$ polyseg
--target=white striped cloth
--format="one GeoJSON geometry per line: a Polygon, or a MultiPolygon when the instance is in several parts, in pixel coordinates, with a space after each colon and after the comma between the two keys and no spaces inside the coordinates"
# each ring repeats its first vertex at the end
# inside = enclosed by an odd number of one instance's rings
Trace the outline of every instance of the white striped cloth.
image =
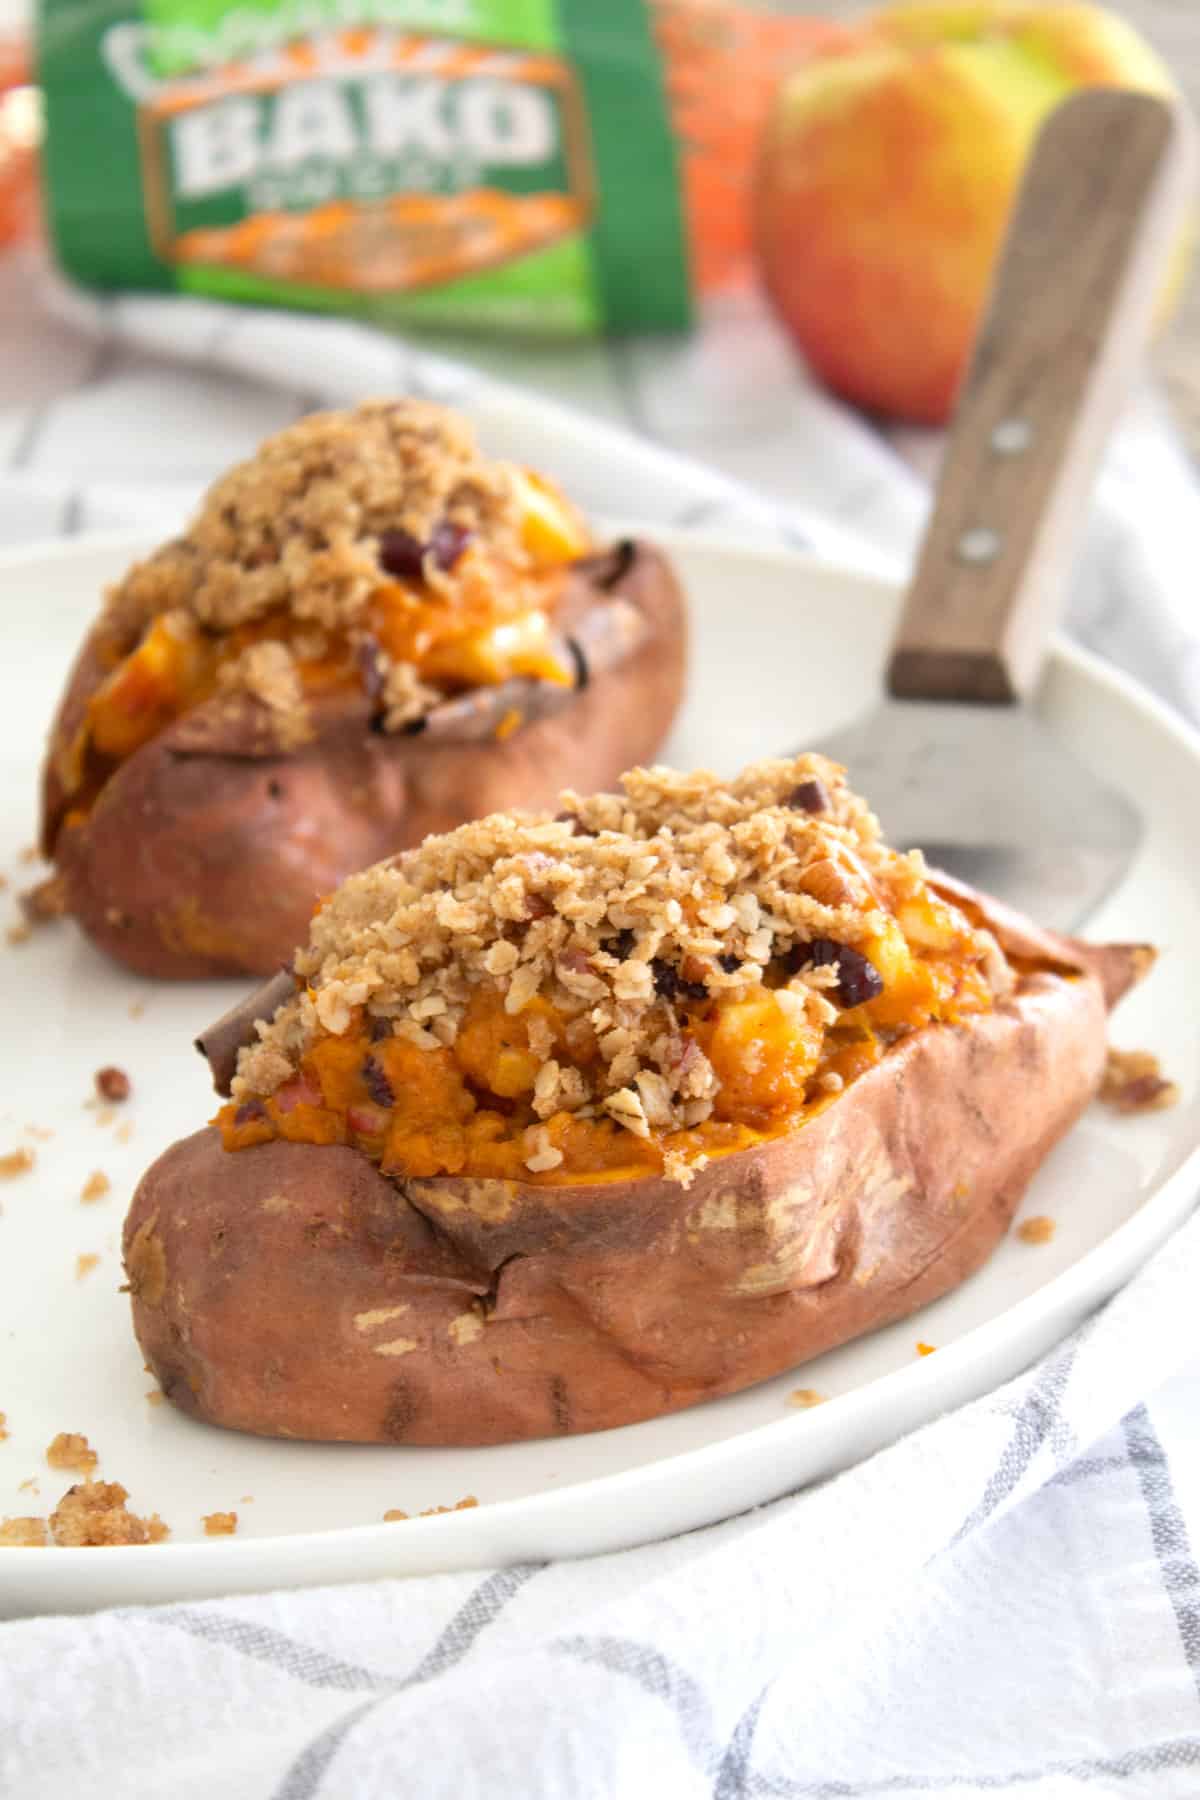
{"type": "MultiPolygon", "coordinates": [[[[1200,1377],[1187,1331],[1200,1287],[1200,1221],[1193,1219],[1122,1294],[1030,1373],[826,1484],[669,1543],[586,1561],[0,1625],[0,1795],[26,1800],[108,1793],[123,1800],[508,1800],[920,1796],[1200,1796],[1200,1377]]],[[[30,315],[26,268],[0,270],[0,538],[14,541],[120,523],[172,524],[215,470],[305,407],[397,388],[480,401],[498,371],[582,406],[614,427],[606,446],[573,452],[570,414],[543,413],[563,478],[595,509],[628,512],[632,469],[643,517],[716,523],[903,568],[928,503],[922,482],[886,443],[810,388],[750,302],[728,302],[690,345],[476,352],[470,366],[343,324],[240,312],[184,301],[66,302],[30,315]]],[[[1151,400],[1127,423],[1108,465],[1071,607],[1074,629],[1200,719],[1200,622],[1194,602],[1195,477],[1151,400]]]]}

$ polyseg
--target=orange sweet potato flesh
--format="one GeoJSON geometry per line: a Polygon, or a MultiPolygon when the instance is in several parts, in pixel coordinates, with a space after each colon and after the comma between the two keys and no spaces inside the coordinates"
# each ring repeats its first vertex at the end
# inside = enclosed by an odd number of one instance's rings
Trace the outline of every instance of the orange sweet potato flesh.
{"type": "Polygon", "coordinates": [[[1153,953],[1139,946],[1090,947],[1043,932],[970,898],[1012,952],[1040,963],[993,1012],[912,1032],[797,1131],[712,1161],[688,1188],[658,1177],[545,1186],[450,1177],[390,1181],[359,1151],[276,1141],[230,1155],[212,1127],[173,1146],[142,1178],[124,1230],[135,1329],[145,1357],[174,1405],[206,1421],[258,1434],[356,1442],[485,1444],[621,1426],[741,1389],[918,1309],[971,1275],[1004,1235],[1031,1176],[1096,1093],[1105,1061],[1107,1010],[1150,965],[1153,953]]]}
{"type": "Polygon", "coordinates": [[[604,789],[628,766],[653,759],[669,728],[682,692],[686,633],[683,598],[667,559],[640,542],[602,585],[580,564],[560,610],[568,617],[640,614],[639,637],[629,653],[573,691],[531,682],[511,684],[526,718],[502,717],[485,737],[470,737],[470,709],[492,706],[496,696],[483,688],[448,705],[446,712],[466,719],[466,728],[407,737],[373,731],[366,695],[335,696],[315,703],[316,736],[298,750],[282,750],[272,739],[269,715],[249,701],[240,710],[216,699],[185,713],[116,767],[86,816],[74,822],[60,776],[60,752],[73,741],[108,667],[95,630],[84,644],[53,727],[43,780],[42,843],[66,880],[67,908],[99,948],[144,976],[185,979],[271,973],[306,939],[314,905],[351,873],[471,818],[498,811],[552,807],[561,788],[604,789]]]}

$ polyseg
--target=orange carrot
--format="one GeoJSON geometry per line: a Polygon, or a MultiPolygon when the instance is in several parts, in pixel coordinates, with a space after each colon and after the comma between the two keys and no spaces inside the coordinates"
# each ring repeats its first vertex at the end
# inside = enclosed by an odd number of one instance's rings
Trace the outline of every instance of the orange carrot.
{"type": "Polygon", "coordinates": [[[852,41],[850,31],[824,20],[760,14],[716,0],[651,0],[655,35],[663,59],[664,75],[674,128],[681,145],[681,168],[695,284],[701,292],[745,278],[751,266],[750,193],[760,137],[777,85],[789,71],[812,54],[828,52],[852,41]]]}

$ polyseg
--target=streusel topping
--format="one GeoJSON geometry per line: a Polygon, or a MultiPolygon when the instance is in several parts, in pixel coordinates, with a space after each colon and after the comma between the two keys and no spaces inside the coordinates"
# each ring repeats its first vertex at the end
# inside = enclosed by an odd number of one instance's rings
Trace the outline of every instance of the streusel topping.
{"type": "MultiPolygon", "coordinates": [[[[467,421],[442,407],[419,400],[369,400],[350,410],[313,413],[265,441],[253,456],[214,482],[187,532],[129,572],[109,593],[110,607],[142,617],[177,611],[208,631],[229,632],[282,608],[320,633],[351,628],[359,621],[380,578],[380,542],[383,534],[402,530],[421,546],[429,544],[436,528],[446,523],[471,533],[509,563],[521,563],[520,507],[510,467],[484,458],[467,421]]],[[[436,560],[424,558],[437,578],[436,560]]]]}
{"type": "MultiPolygon", "coordinates": [[[[794,1013],[797,1028],[823,1029],[882,986],[869,957],[899,933],[907,905],[980,966],[1003,964],[993,939],[927,893],[920,855],[902,856],[883,844],[875,818],[828,759],[807,755],[755,764],[732,782],[660,768],[638,769],[622,778],[621,792],[584,798],[568,792],[557,818],[497,815],[469,824],[349,879],[318,914],[295,967],[305,989],[259,1029],[260,1041],[241,1052],[234,1100],[272,1095],[293,1077],[316,1041],[370,1028],[431,1050],[455,1044],[472,1000],[484,989],[501,995],[505,1015],[525,1019],[529,1048],[539,1066],[531,1101],[536,1119],[603,1114],[638,1137],[691,1128],[711,1116],[720,1083],[712,1063],[681,1021],[690,1008],[751,997],[765,987],[794,1013]],[[566,1029],[556,1037],[539,1011],[545,1002],[566,1029]]],[[[562,1161],[552,1144],[531,1140],[529,1169],[562,1161]]]]}
{"type": "MultiPolygon", "coordinates": [[[[118,640],[125,643],[156,620],[178,663],[205,666],[215,637],[226,639],[217,678],[221,691],[254,697],[272,714],[281,742],[291,748],[310,735],[303,671],[352,651],[371,691],[381,697],[386,730],[402,730],[444,697],[445,683],[421,678],[413,663],[378,643],[371,605],[390,581],[400,579],[452,616],[463,598],[478,610],[480,595],[516,593],[534,566],[524,529],[529,487],[515,467],[483,457],[470,424],[445,408],[416,399],[372,400],[346,411],[314,413],[265,441],[255,455],[214,482],[186,533],[131,569],[106,595],[107,617],[118,640]]],[[[415,655],[424,637],[417,626],[410,634],[415,655]]]]}

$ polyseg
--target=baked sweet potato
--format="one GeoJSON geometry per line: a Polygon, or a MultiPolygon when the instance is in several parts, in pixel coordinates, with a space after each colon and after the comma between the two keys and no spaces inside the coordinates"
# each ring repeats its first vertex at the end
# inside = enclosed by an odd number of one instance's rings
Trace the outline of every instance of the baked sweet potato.
{"type": "Polygon", "coordinates": [[[514,830],[512,821],[482,821],[350,883],[318,920],[300,966],[304,996],[277,982],[200,1039],[221,1091],[235,1094],[214,1125],[175,1145],[143,1177],[125,1226],[125,1253],[137,1341],[171,1401],[200,1419],[260,1434],[363,1442],[479,1444],[620,1426],[741,1389],[921,1307],[975,1271],[1003,1236],[1033,1172],[1094,1096],[1104,1073],[1107,1011],[1154,959],[1145,946],[1091,946],[1054,935],[887,850],[833,768],[816,758],[759,766],[726,790],[711,779],[635,774],[622,797],[566,798],[568,820],[514,830]],[[386,961],[421,943],[425,975],[386,961]],[[437,911],[453,868],[456,914],[437,911]]]}
{"type": "MultiPolygon", "coordinates": [[[[397,485],[353,498],[356,537],[346,565],[328,573],[340,521],[305,515],[325,466],[311,449],[291,504],[263,517],[261,468],[270,444],[250,466],[258,486],[248,491],[243,470],[215,490],[191,535],[132,572],[86,639],[52,728],[43,779],[41,845],[61,873],[66,908],[101,949],[146,976],[187,978],[268,972],[305,938],[314,905],[351,872],[481,813],[547,806],[565,783],[600,788],[661,744],[680,700],[686,651],[683,599],[666,558],[644,542],[581,555],[586,539],[572,513],[544,484],[522,487],[549,516],[538,518],[534,554],[515,572],[489,542],[477,506],[471,527],[413,518],[416,529],[383,530],[384,516],[408,517],[397,485]],[[487,613],[487,583],[530,587],[536,604],[487,613]],[[225,684],[229,663],[258,656],[249,683],[225,684]],[[319,545],[289,568],[289,540],[319,545]],[[539,625],[521,655],[511,651],[529,619],[539,625]],[[223,542],[222,514],[240,503],[241,514],[223,542]],[[264,650],[290,656],[290,668],[262,662],[264,650]],[[463,597],[454,589],[463,569],[476,586],[463,597]],[[396,597],[392,612],[379,624],[380,595],[396,597]],[[457,607],[465,614],[462,631],[447,636],[457,607]],[[316,657],[303,634],[321,636],[316,657]]],[[[371,425],[379,408],[349,415],[350,429],[371,425]]],[[[318,449],[346,420],[333,414],[318,449]]],[[[454,493],[437,501],[454,517],[454,493]]]]}

